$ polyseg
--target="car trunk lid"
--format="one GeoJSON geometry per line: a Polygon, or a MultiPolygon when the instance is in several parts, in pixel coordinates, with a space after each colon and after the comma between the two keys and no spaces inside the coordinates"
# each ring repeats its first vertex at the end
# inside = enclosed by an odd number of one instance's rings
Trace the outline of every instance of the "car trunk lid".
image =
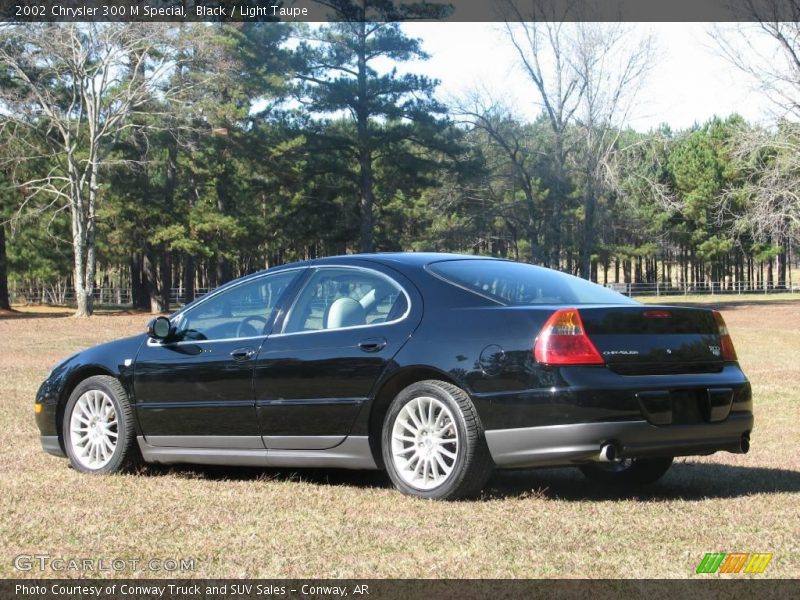
{"type": "Polygon", "coordinates": [[[609,368],[617,373],[630,375],[645,374],[695,373],[718,372],[723,368],[724,362],[719,331],[713,311],[704,309],[664,306],[620,306],[584,307],[578,308],[586,332],[609,368]]]}

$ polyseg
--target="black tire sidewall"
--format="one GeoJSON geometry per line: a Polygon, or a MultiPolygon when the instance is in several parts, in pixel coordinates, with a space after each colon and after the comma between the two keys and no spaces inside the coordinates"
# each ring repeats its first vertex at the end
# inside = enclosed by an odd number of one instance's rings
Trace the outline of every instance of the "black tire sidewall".
{"type": "Polygon", "coordinates": [[[390,406],[385,418],[382,431],[382,456],[387,472],[395,486],[403,493],[422,498],[437,499],[448,498],[460,485],[468,468],[467,462],[468,448],[468,438],[465,420],[459,405],[449,392],[434,383],[422,382],[410,386],[401,391],[390,406]],[[404,406],[410,401],[419,396],[429,396],[441,401],[446,405],[453,415],[459,439],[457,454],[453,470],[445,482],[434,488],[427,490],[422,490],[414,487],[405,482],[395,468],[392,453],[392,432],[396,418],[404,406]]]}
{"type": "Polygon", "coordinates": [[[65,450],[73,468],[80,472],[90,474],[106,474],[119,471],[123,465],[130,436],[130,428],[134,425],[128,420],[129,410],[124,409],[122,402],[128,402],[126,397],[120,398],[115,390],[105,382],[103,377],[91,377],[78,384],[72,392],[65,408],[62,426],[62,432],[65,450]],[[78,400],[84,393],[92,390],[98,390],[103,392],[111,399],[117,416],[118,426],[117,430],[118,434],[116,446],[112,457],[107,464],[98,469],[91,469],[84,466],[74,455],[72,449],[70,425],[73,411],[78,400]]]}

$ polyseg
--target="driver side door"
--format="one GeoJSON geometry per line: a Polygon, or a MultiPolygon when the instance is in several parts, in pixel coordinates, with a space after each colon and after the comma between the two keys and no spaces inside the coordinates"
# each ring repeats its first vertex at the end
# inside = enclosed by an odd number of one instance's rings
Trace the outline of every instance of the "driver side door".
{"type": "Polygon", "coordinates": [[[263,448],[256,416],[252,380],[254,359],[272,325],[282,301],[291,290],[301,271],[293,270],[269,274],[243,282],[218,292],[177,314],[171,319],[175,335],[168,343],[150,339],[140,349],[134,369],[134,383],[137,417],[149,445],[200,448],[263,448]]]}

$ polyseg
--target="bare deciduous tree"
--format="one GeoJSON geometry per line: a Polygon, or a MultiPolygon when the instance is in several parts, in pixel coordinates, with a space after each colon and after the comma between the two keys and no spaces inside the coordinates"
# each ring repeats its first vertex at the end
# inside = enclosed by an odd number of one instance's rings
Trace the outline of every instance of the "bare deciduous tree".
{"type": "Polygon", "coordinates": [[[579,7],[568,2],[534,0],[524,12],[514,0],[505,0],[506,33],[516,49],[525,72],[533,83],[553,134],[555,159],[560,190],[552,190],[548,234],[545,238],[551,252],[551,265],[557,265],[560,248],[559,232],[563,200],[570,192],[568,171],[575,167],[584,177],[583,203],[584,215],[584,233],[581,247],[580,274],[588,280],[591,276],[591,258],[594,248],[594,213],[603,182],[603,171],[606,160],[616,141],[618,131],[629,115],[637,93],[654,60],[655,48],[652,36],[635,37],[630,27],[620,23],[595,23],[584,21],[589,15],[572,13],[579,7]],[[570,141],[568,133],[572,125],[577,125],[581,135],[579,140],[570,141]]]}
{"type": "Polygon", "coordinates": [[[548,197],[548,216],[544,239],[545,251],[548,265],[555,268],[559,267],[561,248],[561,228],[562,210],[571,191],[568,163],[568,159],[573,149],[568,138],[568,129],[583,98],[585,89],[579,75],[570,65],[569,57],[573,25],[565,22],[566,14],[558,11],[555,3],[548,5],[537,3],[532,4],[530,13],[524,15],[516,3],[509,1],[503,5],[506,18],[506,33],[517,51],[524,71],[535,87],[552,134],[555,189],[550,190],[548,197]]]}
{"type": "Polygon", "coordinates": [[[745,185],[725,190],[717,205],[717,214],[720,222],[727,222],[733,226],[733,231],[751,236],[756,240],[780,244],[787,240],[800,245],[800,127],[793,123],[783,122],[778,128],[768,129],[757,127],[742,128],[735,138],[733,154],[745,175],[745,185]]]}
{"type": "Polygon", "coordinates": [[[595,210],[608,172],[608,159],[616,146],[620,131],[629,116],[635,97],[655,59],[653,37],[647,36],[637,41],[633,40],[630,28],[621,24],[579,23],[577,30],[574,57],[571,62],[584,88],[583,101],[576,114],[576,120],[581,132],[582,148],[578,155],[585,177],[583,193],[584,227],[580,256],[580,272],[585,279],[591,279],[591,257],[594,251],[595,210]]]}
{"type": "Polygon", "coordinates": [[[532,140],[530,128],[522,127],[509,110],[502,103],[489,98],[488,92],[473,92],[455,108],[456,115],[470,125],[485,134],[500,156],[504,157],[507,165],[495,165],[495,169],[509,172],[513,180],[513,187],[520,190],[524,197],[524,209],[527,217],[526,222],[522,224],[530,247],[530,260],[535,263],[548,261],[550,255],[541,248],[535,231],[540,202],[543,195],[540,189],[537,170],[541,157],[537,155],[538,150],[532,140]]]}
{"type": "Polygon", "coordinates": [[[780,281],[784,281],[789,248],[800,241],[800,133],[796,125],[784,119],[796,120],[800,115],[800,0],[746,0],[738,7],[742,12],[742,23],[714,26],[711,33],[722,55],[734,66],[751,77],[758,89],[773,105],[778,125],[774,128],[743,128],[736,136],[734,154],[742,163],[747,180],[743,190],[726,190],[719,202],[718,215],[721,221],[733,221],[734,230],[782,249],[779,259],[780,281]]]}
{"type": "Polygon", "coordinates": [[[180,52],[175,28],[161,24],[92,23],[67,23],[63,24],[28,24],[3,28],[0,40],[0,68],[3,72],[3,85],[0,89],[0,127],[17,142],[16,152],[1,158],[28,203],[42,199],[47,206],[69,207],[71,218],[74,259],[74,282],[79,316],[92,315],[96,257],[95,244],[99,196],[104,170],[115,162],[112,151],[115,142],[128,130],[142,126],[140,121],[135,125],[132,115],[144,112],[152,114],[180,96],[182,90],[175,86],[170,74],[187,54],[180,52]],[[19,176],[26,170],[21,166],[34,160],[47,166],[40,176],[30,179],[19,176]]]}
{"type": "Polygon", "coordinates": [[[737,8],[741,11],[742,23],[713,26],[710,33],[713,40],[724,58],[737,68],[751,77],[760,90],[773,104],[781,117],[790,116],[800,116],[800,0],[744,0],[737,8]]]}

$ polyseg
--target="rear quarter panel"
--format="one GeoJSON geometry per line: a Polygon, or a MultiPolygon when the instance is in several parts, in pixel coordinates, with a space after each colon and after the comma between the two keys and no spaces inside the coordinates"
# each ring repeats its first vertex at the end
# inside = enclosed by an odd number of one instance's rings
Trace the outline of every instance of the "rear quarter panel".
{"type": "Polygon", "coordinates": [[[443,308],[426,306],[425,317],[412,338],[395,358],[394,368],[430,366],[470,393],[485,429],[509,429],[534,426],[609,421],[642,420],[642,413],[635,393],[650,390],[699,390],[709,387],[729,386],[735,390],[732,411],[752,411],[750,384],[736,363],[728,363],[720,373],[626,376],[620,375],[605,367],[544,367],[533,359],[533,347],[537,335],[550,315],[560,307],[553,306],[521,307],[483,306],[443,308]]]}

